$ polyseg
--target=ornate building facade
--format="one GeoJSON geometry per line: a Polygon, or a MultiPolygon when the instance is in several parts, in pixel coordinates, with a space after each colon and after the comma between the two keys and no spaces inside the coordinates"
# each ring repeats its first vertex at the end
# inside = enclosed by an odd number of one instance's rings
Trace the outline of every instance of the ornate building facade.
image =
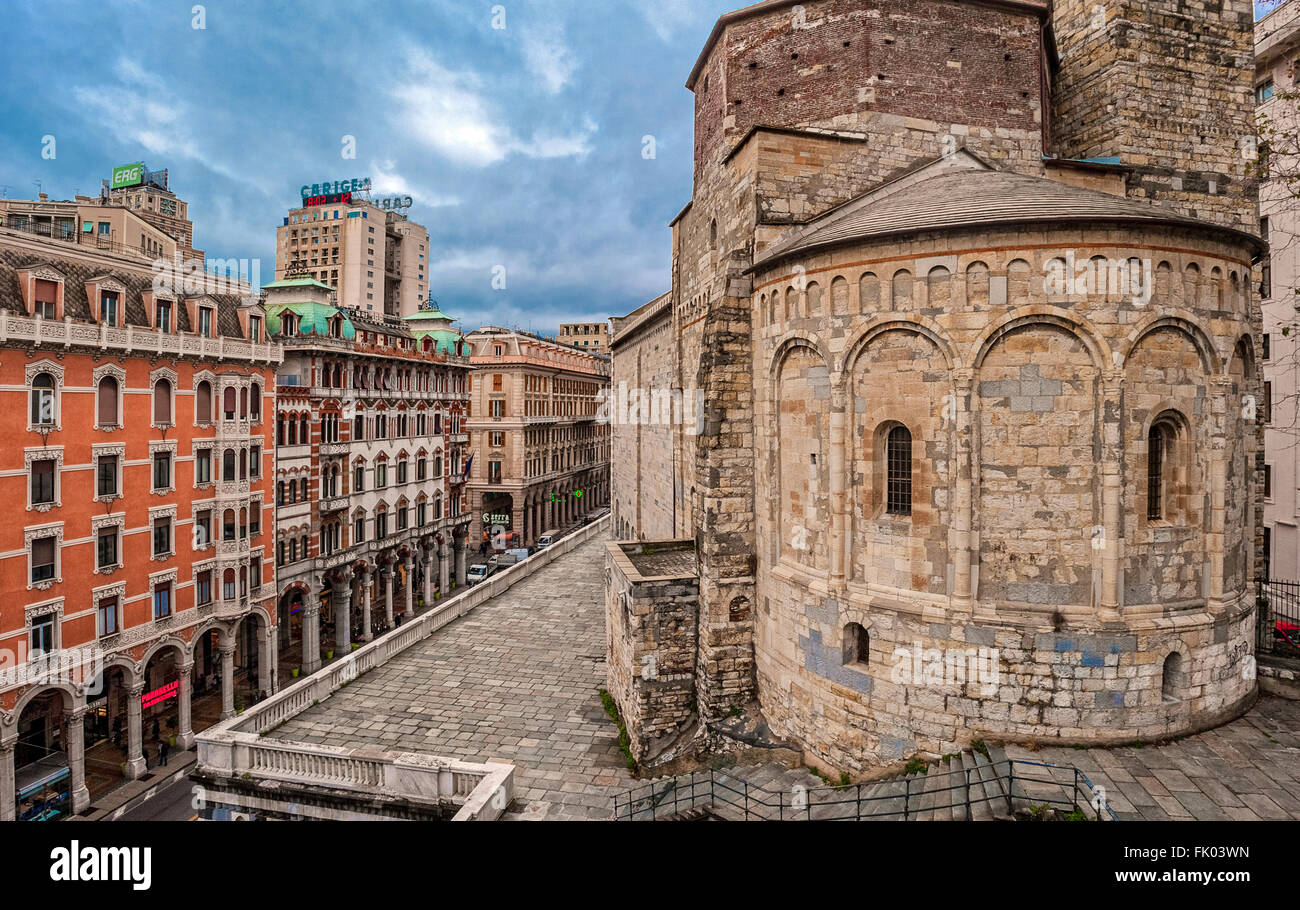
{"type": "Polygon", "coordinates": [[[653,469],[615,472],[615,524],[633,540],[611,545],[608,608],[610,682],[639,758],[667,755],[734,712],[747,710],[821,766],[854,773],[921,752],[945,753],[986,735],[1103,743],[1182,733],[1232,718],[1253,701],[1254,582],[1260,567],[1260,313],[1249,276],[1263,250],[1241,137],[1251,136],[1251,4],[1235,0],[1190,20],[1150,14],[1175,3],[990,2],[838,0],[798,4],[769,0],[721,18],[687,84],[696,96],[695,197],[674,222],[672,294],[615,323],[614,374],[706,402],[697,425],[670,421],[671,445],[639,425],[616,425],[615,451],[653,469]],[[681,576],[662,597],[664,553],[681,576]],[[646,483],[672,493],[642,496],[646,483]]]}
{"type": "Polygon", "coordinates": [[[266,481],[272,466],[270,420],[280,348],[266,336],[263,309],[246,287],[193,286],[196,276],[158,272],[151,251],[100,250],[60,236],[41,238],[0,227],[0,414],[6,443],[0,450],[0,489],[21,521],[4,524],[0,558],[0,819],[57,817],[85,810],[94,794],[146,772],[146,754],[161,743],[189,749],[201,720],[193,715],[197,694],[212,689],[202,722],[235,714],[237,697],[274,687],[275,572],[270,558],[275,516],[266,481]]]}
{"type": "Polygon", "coordinates": [[[460,337],[441,314],[422,313],[407,321],[337,304],[334,289],[312,277],[279,280],[266,287],[267,328],[284,344],[285,360],[277,376],[276,453],[277,561],[283,617],[279,642],[283,660],[297,661],[301,673],[311,674],[330,658],[347,654],[354,641],[370,641],[376,631],[414,616],[417,596],[429,603],[465,580],[465,534],[471,517],[465,507],[464,440],[458,436],[468,401],[468,359],[460,337]]]}
{"type": "Polygon", "coordinates": [[[467,335],[472,365],[472,408],[464,429],[472,437],[474,457],[469,479],[473,544],[480,548],[532,547],[547,530],[562,530],[609,504],[610,425],[599,419],[602,394],[609,389],[609,357],[520,331],[484,326],[467,335]]]}

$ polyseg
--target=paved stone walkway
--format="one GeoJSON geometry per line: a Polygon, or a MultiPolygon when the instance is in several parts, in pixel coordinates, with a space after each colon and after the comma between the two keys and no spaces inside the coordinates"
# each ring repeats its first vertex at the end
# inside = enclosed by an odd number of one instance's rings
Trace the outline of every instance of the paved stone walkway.
{"type": "Polygon", "coordinates": [[[501,761],[516,765],[516,799],[506,818],[596,819],[612,817],[612,795],[634,784],[617,744],[617,730],[604,712],[596,689],[605,685],[604,582],[604,539],[588,542],[518,584],[274,731],[274,738],[344,747],[420,752],[473,761],[501,761]]]}
{"type": "Polygon", "coordinates": [[[1264,696],[1247,715],[1222,727],[1160,746],[1079,749],[1047,747],[1013,756],[1077,767],[1097,786],[1105,787],[1110,807],[1121,820],[1300,820],[1300,702],[1264,696]]]}

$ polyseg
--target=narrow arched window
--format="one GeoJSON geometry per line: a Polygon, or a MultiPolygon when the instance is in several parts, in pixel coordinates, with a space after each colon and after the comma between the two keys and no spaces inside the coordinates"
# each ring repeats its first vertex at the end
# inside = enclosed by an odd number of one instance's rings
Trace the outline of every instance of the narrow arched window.
{"type": "Polygon", "coordinates": [[[912,461],[910,432],[904,426],[898,425],[889,430],[886,443],[887,481],[887,513],[897,515],[910,515],[912,508],[912,461]]]}
{"type": "Polygon", "coordinates": [[[231,482],[235,480],[236,464],[236,457],[233,449],[226,449],[223,454],[223,474],[222,478],[224,482],[231,482]]]}
{"type": "Polygon", "coordinates": [[[1165,491],[1164,478],[1168,430],[1163,425],[1157,424],[1151,427],[1148,437],[1147,506],[1147,520],[1159,520],[1165,517],[1163,496],[1165,491]]]}
{"type": "Polygon", "coordinates": [[[33,378],[31,386],[31,424],[36,425],[53,425],[55,421],[55,400],[54,396],[55,382],[51,374],[42,372],[33,378]]]}
{"type": "Polygon", "coordinates": [[[865,668],[869,663],[870,645],[869,634],[863,626],[857,623],[849,623],[844,630],[842,653],[842,662],[846,665],[858,665],[865,668]]]}
{"type": "Polygon", "coordinates": [[[195,420],[198,425],[206,425],[211,422],[212,402],[212,391],[210,383],[205,380],[199,383],[196,390],[195,420]]]}
{"type": "Polygon", "coordinates": [[[237,393],[233,387],[228,386],[223,393],[223,408],[225,420],[235,420],[237,393]]]}
{"type": "Polygon", "coordinates": [[[118,413],[119,385],[116,379],[111,376],[106,376],[100,379],[97,392],[98,412],[99,417],[98,422],[101,427],[115,427],[119,425],[118,413]]]}
{"type": "Polygon", "coordinates": [[[154,384],[153,397],[154,424],[159,425],[170,425],[172,421],[172,386],[170,381],[166,379],[160,379],[154,384]]]}

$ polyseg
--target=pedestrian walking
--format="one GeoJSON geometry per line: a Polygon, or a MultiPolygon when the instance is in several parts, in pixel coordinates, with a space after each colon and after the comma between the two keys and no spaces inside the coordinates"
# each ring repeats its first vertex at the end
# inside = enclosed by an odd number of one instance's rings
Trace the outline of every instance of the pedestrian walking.
{"type": "Polygon", "coordinates": [[[164,740],[159,740],[157,746],[159,761],[159,765],[162,767],[166,767],[168,758],[169,748],[169,743],[164,740]]]}

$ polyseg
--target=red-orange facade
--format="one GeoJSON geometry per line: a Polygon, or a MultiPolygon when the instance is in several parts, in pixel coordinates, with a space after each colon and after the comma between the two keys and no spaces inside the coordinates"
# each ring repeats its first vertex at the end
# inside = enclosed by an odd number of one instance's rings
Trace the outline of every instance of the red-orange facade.
{"type": "Polygon", "coordinates": [[[273,650],[276,618],[274,463],[275,371],[283,353],[266,335],[263,307],[245,289],[171,281],[152,262],[128,254],[99,252],[0,228],[0,500],[16,520],[0,527],[0,819],[53,817],[85,810],[94,791],[140,774],[165,751],[190,748],[195,730],[277,687],[273,650]]]}

